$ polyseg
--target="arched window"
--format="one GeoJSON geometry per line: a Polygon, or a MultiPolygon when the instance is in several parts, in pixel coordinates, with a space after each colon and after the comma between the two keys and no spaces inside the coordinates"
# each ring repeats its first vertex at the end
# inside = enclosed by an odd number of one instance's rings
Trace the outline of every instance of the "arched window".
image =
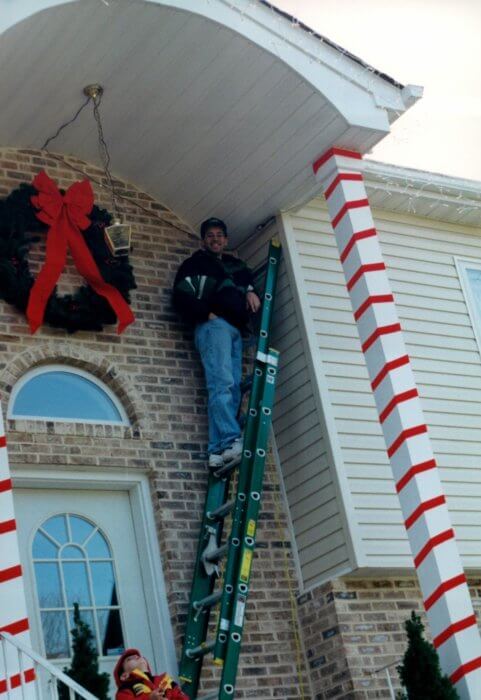
{"type": "Polygon", "coordinates": [[[8,418],[34,419],[91,423],[118,424],[128,425],[129,421],[123,407],[113,392],[102,382],[92,375],[79,369],[64,365],[50,365],[39,367],[29,371],[14,386],[9,404],[8,418]]]}
{"type": "Polygon", "coordinates": [[[83,517],[71,513],[52,516],[45,521],[35,534],[32,551],[37,592],[45,650],[47,658],[71,658],[71,636],[69,632],[73,626],[74,603],[78,602],[81,618],[91,628],[99,656],[111,656],[120,654],[124,648],[124,642],[114,565],[110,547],[104,535],[94,524],[83,517]]]}

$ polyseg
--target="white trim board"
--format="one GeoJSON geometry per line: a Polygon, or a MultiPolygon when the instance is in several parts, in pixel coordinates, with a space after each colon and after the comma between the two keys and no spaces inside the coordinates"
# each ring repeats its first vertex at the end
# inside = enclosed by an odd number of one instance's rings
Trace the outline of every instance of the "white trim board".
{"type": "Polygon", "coordinates": [[[472,290],[468,280],[466,272],[467,268],[481,270],[481,258],[477,259],[476,258],[460,257],[455,256],[454,260],[462,290],[466,303],[472,327],[477,343],[478,349],[481,356],[481,305],[478,307],[472,290]]]}
{"type": "MultiPolygon", "coordinates": [[[[362,544],[349,486],[345,471],[343,457],[339,443],[331,405],[327,383],[323,370],[321,354],[314,341],[315,337],[311,315],[307,304],[302,301],[307,299],[307,293],[304,287],[302,272],[295,245],[295,234],[291,218],[286,212],[278,216],[280,237],[283,247],[285,264],[288,269],[297,313],[301,323],[301,335],[304,345],[319,416],[332,466],[332,476],[337,495],[339,510],[343,523],[345,538],[350,564],[354,570],[365,565],[362,544]]],[[[350,573],[344,568],[339,575],[350,573]]]]}

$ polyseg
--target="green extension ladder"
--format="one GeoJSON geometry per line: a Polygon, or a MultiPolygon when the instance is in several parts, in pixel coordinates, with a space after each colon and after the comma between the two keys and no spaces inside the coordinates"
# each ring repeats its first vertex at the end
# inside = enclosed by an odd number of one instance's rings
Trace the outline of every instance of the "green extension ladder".
{"type": "Polygon", "coordinates": [[[215,663],[223,668],[219,691],[203,696],[202,700],[231,700],[234,696],[245,613],[261,498],[267,448],[269,436],[279,355],[277,351],[269,347],[269,337],[281,251],[280,243],[275,239],[270,243],[267,263],[259,333],[247,415],[244,430],[243,451],[238,473],[236,497],[229,501],[229,488],[233,467],[228,464],[216,471],[210,471],[191,591],[180,669],[180,680],[184,692],[192,699],[196,698],[204,657],[213,651],[215,663]],[[220,608],[216,636],[211,640],[206,640],[211,610],[220,603],[220,608]],[[224,519],[232,513],[232,527],[227,543],[222,543],[224,519]],[[216,580],[221,576],[219,562],[227,555],[221,590],[215,591],[216,580]]]}

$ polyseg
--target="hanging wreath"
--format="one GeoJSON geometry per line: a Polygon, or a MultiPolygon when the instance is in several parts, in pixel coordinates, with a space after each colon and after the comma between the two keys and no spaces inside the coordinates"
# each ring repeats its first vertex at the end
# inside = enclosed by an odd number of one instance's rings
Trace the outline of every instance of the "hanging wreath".
{"type": "Polygon", "coordinates": [[[128,256],[113,257],[105,240],[104,230],[111,222],[111,214],[93,204],[93,195],[89,181],[74,183],[64,194],[43,171],[35,177],[32,185],[22,184],[0,202],[0,297],[27,315],[32,334],[44,322],[53,327],[63,328],[70,333],[80,330],[100,331],[107,324],[118,322],[119,334],[135,319],[128,304],[130,290],[137,288],[128,256]],[[72,294],[57,295],[56,283],[66,263],[67,251],[69,251],[77,269],[87,282],[72,294]],[[46,236],[46,256],[36,280],[30,270],[28,257],[31,246],[46,236]]]}

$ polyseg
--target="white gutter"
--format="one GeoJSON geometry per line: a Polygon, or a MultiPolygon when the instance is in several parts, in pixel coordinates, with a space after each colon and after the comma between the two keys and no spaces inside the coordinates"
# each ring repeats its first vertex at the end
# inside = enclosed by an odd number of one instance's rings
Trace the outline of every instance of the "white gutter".
{"type": "Polygon", "coordinates": [[[440,193],[448,196],[455,197],[464,196],[481,206],[481,181],[466,179],[425,171],[379,162],[365,158],[364,178],[375,188],[379,185],[390,183],[397,187],[421,190],[424,194],[435,192],[438,199],[440,193]]]}
{"type": "Polygon", "coordinates": [[[396,211],[416,215],[417,205],[426,204],[433,213],[433,219],[477,227],[481,225],[481,182],[387,164],[366,159],[364,173],[366,187],[370,195],[376,192],[385,192],[392,196],[386,199],[379,205],[372,205],[389,211],[392,206],[396,211]]]}

